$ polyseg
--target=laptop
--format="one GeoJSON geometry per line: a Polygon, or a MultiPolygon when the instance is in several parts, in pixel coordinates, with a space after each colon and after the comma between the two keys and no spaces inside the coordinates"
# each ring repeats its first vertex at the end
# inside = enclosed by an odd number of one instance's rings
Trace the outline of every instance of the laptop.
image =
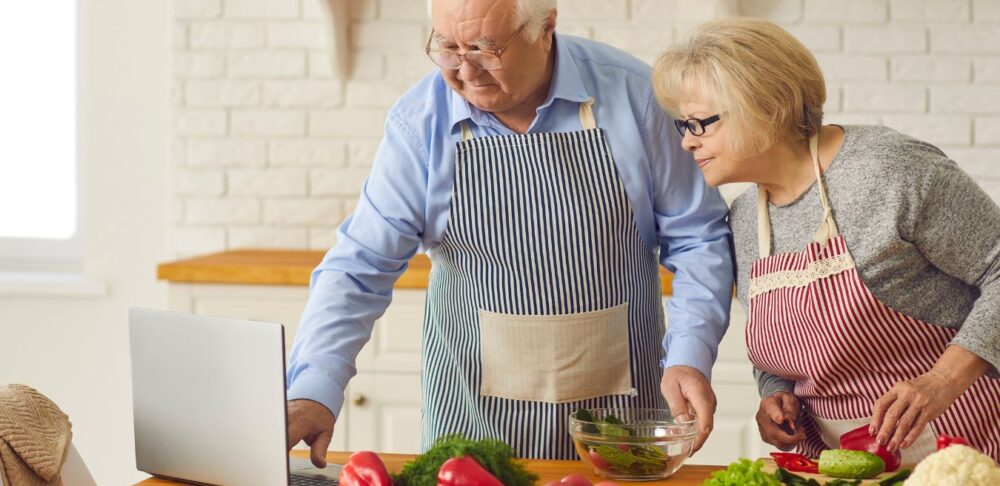
{"type": "Polygon", "coordinates": [[[341,466],[332,464],[323,469],[315,468],[308,459],[288,457],[287,448],[284,328],[279,324],[138,308],[130,308],[129,315],[135,445],[137,469],[156,476],[209,485],[336,485],[341,466]]]}

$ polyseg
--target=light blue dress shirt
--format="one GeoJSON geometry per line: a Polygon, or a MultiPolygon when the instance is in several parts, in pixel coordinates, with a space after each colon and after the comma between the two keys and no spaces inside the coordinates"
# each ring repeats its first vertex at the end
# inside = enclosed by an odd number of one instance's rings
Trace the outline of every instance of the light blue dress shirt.
{"type": "MultiPolygon", "coordinates": [[[[406,92],[388,113],[383,138],[354,213],[339,228],[338,241],[312,274],[309,300],[296,335],[288,372],[288,399],[310,399],[326,405],[334,415],[339,415],[348,381],[356,373],[355,358],[370,336],[374,322],[390,304],[393,285],[416,252],[435,247],[446,230],[455,174],[456,143],[461,140],[460,122],[467,121],[475,137],[516,134],[491,115],[474,107],[448,87],[437,70],[406,92]]],[[[604,44],[580,38],[557,34],[553,80],[548,98],[539,106],[529,132],[566,132],[582,130],[578,104],[593,96],[597,127],[604,129],[644,242],[674,274],[662,366],[689,365],[710,377],[718,346],[728,326],[733,280],[733,270],[726,204],[717,191],[707,186],[668,116],[658,106],[651,87],[649,66],[624,52],[604,44]]]]}

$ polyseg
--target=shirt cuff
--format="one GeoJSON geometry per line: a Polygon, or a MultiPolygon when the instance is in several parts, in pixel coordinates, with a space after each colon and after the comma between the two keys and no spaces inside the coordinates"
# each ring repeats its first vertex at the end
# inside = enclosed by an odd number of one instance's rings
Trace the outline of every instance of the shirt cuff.
{"type": "Polygon", "coordinates": [[[671,367],[680,365],[692,367],[700,371],[711,383],[711,373],[716,357],[716,350],[710,347],[700,340],[694,337],[681,335],[668,337],[669,341],[666,357],[661,361],[661,365],[664,370],[671,367]]]}
{"type": "Polygon", "coordinates": [[[308,399],[324,405],[336,419],[339,415],[344,401],[344,392],[345,386],[341,385],[334,379],[321,373],[306,371],[297,376],[287,391],[287,400],[308,399]]]}

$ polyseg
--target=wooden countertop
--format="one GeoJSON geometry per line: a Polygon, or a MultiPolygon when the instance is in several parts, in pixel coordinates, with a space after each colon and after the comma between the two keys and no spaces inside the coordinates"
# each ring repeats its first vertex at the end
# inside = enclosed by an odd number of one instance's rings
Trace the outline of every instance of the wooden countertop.
{"type": "MultiPolygon", "coordinates": [[[[308,285],[311,272],[323,258],[324,252],[317,251],[270,250],[232,250],[158,265],[157,279],[173,282],[188,283],[247,284],[256,285],[293,285],[304,286],[308,285]]],[[[410,259],[408,268],[397,282],[394,288],[407,289],[426,289],[431,267],[430,259],[425,255],[419,254],[410,259]]],[[[664,295],[671,295],[672,274],[661,267],[660,276],[664,295]]]]}
{"type": "MultiPolygon", "coordinates": [[[[539,478],[538,484],[543,485],[550,481],[556,481],[569,474],[578,473],[582,474],[594,483],[601,481],[582,461],[525,460],[528,469],[538,474],[539,478]]],[[[635,483],[616,481],[619,485],[640,484],[644,486],[700,486],[713,472],[724,468],[720,466],[685,465],[676,473],[666,480],[635,483]]],[[[398,472],[404,463],[411,460],[416,456],[408,454],[383,454],[379,454],[391,472],[398,472]]],[[[144,486],[180,485],[184,483],[158,478],[151,478],[136,484],[144,486]]],[[[332,452],[327,454],[327,460],[332,463],[344,463],[350,454],[346,452],[332,452]]],[[[292,451],[292,455],[300,457],[308,457],[307,451],[292,451]]]]}

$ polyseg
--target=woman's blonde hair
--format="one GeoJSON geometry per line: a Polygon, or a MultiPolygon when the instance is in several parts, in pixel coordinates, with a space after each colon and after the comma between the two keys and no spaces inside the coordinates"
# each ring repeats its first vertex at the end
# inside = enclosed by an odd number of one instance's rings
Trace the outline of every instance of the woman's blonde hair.
{"type": "Polygon", "coordinates": [[[699,27],[688,41],[666,50],[656,61],[652,75],[655,94],[662,107],[674,117],[681,118],[679,106],[683,101],[699,102],[716,108],[723,115],[732,151],[745,157],[756,155],[781,139],[802,140],[818,132],[821,126],[826,92],[824,78],[814,57],[804,45],[782,28],[768,21],[750,18],[736,18],[710,22],[699,27]]]}

